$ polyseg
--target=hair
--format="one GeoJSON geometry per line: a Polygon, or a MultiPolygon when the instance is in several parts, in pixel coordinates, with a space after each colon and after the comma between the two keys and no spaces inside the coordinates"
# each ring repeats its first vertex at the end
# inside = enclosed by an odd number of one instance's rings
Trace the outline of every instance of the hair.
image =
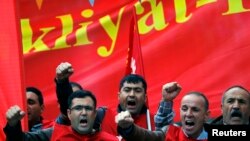
{"type": "Polygon", "coordinates": [[[44,101],[42,93],[38,88],[34,87],[27,87],[26,90],[26,92],[32,92],[37,95],[40,106],[41,105],[45,104],[44,103],[44,101]]]}
{"type": "Polygon", "coordinates": [[[209,110],[209,102],[207,98],[203,93],[195,91],[190,91],[192,92],[189,92],[185,95],[194,95],[199,96],[203,98],[205,102],[204,105],[205,103],[205,109],[206,111],[209,110]]]}
{"type": "Polygon", "coordinates": [[[82,98],[89,97],[93,100],[94,104],[94,108],[96,108],[97,102],[96,97],[92,94],[93,93],[87,90],[78,90],[74,92],[69,96],[68,101],[68,107],[69,109],[72,105],[72,102],[74,98],[82,98]]]}
{"type": "MultiPolygon", "coordinates": [[[[226,89],[223,93],[222,100],[221,98],[222,105],[225,99],[225,94],[230,90],[234,88],[238,88],[243,90],[246,91],[250,96],[250,93],[247,89],[240,85],[234,85],[226,89]]],[[[250,98],[249,96],[249,100],[250,102],[250,98]]]]}
{"type": "Polygon", "coordinates": [[[125,82],[130,83],[137,83],[142,82],[144,90],[145,90],[145,93],[147,93],[147,84],[144,78],[141,76],[137,74],[130,74],[126,76],[120,81],[120,84],[119,89],[120,91],[123,86],[125,82]]]}
{"type": "Polygon", "coordinates": [[[83,90],[82,86],[78,83],[76,82],[70,82],[71,87],[77,87],[81,90],[83,90]]]}

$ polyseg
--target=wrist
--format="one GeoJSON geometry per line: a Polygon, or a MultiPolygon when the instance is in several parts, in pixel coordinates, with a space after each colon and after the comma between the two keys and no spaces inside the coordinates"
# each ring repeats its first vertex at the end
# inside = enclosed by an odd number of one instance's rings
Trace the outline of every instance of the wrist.
{"type": "Polygon", "coordinates": [[[69,82],[69,79],[67,78],[61,78],[55,77],[55,82],[58,83],[62,83],[69,82]]]}
{"type": "Polygon", "coordinates": [[[162,98],[161,101],[170,102],[174,101],[173,100],[173,99],[162,98]]]}

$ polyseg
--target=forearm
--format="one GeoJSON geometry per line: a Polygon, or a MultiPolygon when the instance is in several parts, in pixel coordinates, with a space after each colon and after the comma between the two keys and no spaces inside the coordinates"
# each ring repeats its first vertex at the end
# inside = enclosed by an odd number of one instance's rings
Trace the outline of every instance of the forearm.
{"type": "Polygon", "coordinates": [[[59,81],[55,79],[56,85],[56,92],[58,101],[60,105],[60,109],[61,113],[67,116],[68,101],[67,101],[69,96],[70,96],[71,93],[73,93],[73,91],[68,79],[62,80],[59,81]]]}
{"type": "Polygon", "coordinates": [[[54,128],[46,128],[48,129],[39,130],[35,132],[29,132],[25,133],[23,137],[24,139],[24,141],[50,141],[52,135],[53,129],[54,128]]]}
{"type": "Polygon", "coordinates": [[[25,134],[22,132],[21,124],[20,120],[16,126],[11,126],[7,124],[6,125],[4,128],[4,132],[6,136],[6,140],[9,141],[17,141],[19,140],[24,141],[23,135],[25,134]]]}
{"type": "Polygon", "coordinates": [[[173,109],[172,111],[173,102],[171,101],[161,101],[158,109],[157,113],[154,118],[156,129],[156,130],[160,130],[163,127],[172,123],[173,122],[174,114],[173,109]]]}
{"type": "Polygon", "coordinates": [[[129,129],[123,129],[119,127],[118,126],[118,131],[120,135],[122,135],[123,138],[127,141],[164,141],[165,137],[165,134],[161,131],[151,131],[140,127],[136,125],[134,125],[129,128],[131,129],[127,128],[129,129]]]}
{"type": "Polygon", "coordinates": [[[53,128],[48,128],[44,130],[40,130],[35,132],[25,132],[27,133],[22,132],[21,123],[22,122],[17,122],[19,123],[15,126],[10,126],[7,124],[4,129],[4,132],[6,136],[6,141],[50,141],[50,140],[52,133],[53,128]]]}

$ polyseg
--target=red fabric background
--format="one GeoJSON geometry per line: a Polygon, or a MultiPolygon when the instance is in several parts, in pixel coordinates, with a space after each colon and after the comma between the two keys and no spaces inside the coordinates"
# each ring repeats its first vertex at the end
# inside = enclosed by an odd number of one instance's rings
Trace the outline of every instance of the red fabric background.
{"type": "MultiPolygon", "coordinates": [[[[179,97],[176,98],[174,105],[176,116],[175,120],[179,121],[179,108],[180,100],[185,93],[192,90],[204,92],[208,98],[210,103],[211,117],[217,116],[221,113],[220,108],[221,93],[230,86],[236,84],[240,84],[249,89],[250,80],[249,79],[250,66],[248,64],[250,57],[250,45],[248,28],[250,24],[250,2],[246,0],[232,1],[224,0],[216,1],[208,0],[203,5],[199,5],[196,0],[178,1],[160,0],[151,0],[135,4],[137,17],[144,73],[146,79],[148,83],[148,102],[150,110],[153,112],[157,111],[159,101],[161,98],[161,86],[167,82],[176,81],[182,85],[183,89],[179,97]],[[228,11],[232,12],[229,14],[224,14],[228,11]],[[184,6],[180,8],[182,1],[184,6]],[[148,19],[143,22],[144,18],[148,19]]],[[[92,91],[96,94],[98,101],[98,105],[106,105],[115,110],[117,103],[117,93],[120,80],[126,72],[126,64],[128,55],[129,39],[129,32],[132,16],[132,8],[128,6],[137,0],[118,1],[108,0],[96,0],[93,7],[86,1],[55,0],[52,2],[48,0],[40,0],[41,5],[40,9],[35,1],[21,0],[19,12],[21,19],[19,20],[29,19],[34,33],[31,38],[33,44],[42,33],[41,28],[55,27],[56,28],[41,39],[49,47],[42,50],[38,50],[33,45],[29,51],[24,54],[24,58],[25,86],[35,86],[41,89],[44,94],[45,98],[46,109],[44,113],[44,118],[54,119],[58,113],[57,104],[55,94],[55,86],[53,80],[55,76],[55,68],[62,62],[66,61],[71,62],[75,70],[71,80],[75,81],[83,85],[83,87],[92,91]],[[97,51],[100,46],[104,45],[109,49],[112,45],[112,40],[100,23],[105,16],[109,16],[112,20],[113,24],[117,25],[119,18],[118,14],[121,9],[125,6],[121,19],[113,51],[109,56],[105,57],[98,55],[97,51]],[[60,20],[56,17],[69,14],[72,17],[74,26],[72,32],[66,36],[69,47],[60,49],[55,47],[55,42],[62,34],[62,26],[60,20]],[[80,27],[82,22],[92,22],[87,28],[88,38],[93,43],[84,45],[75,45],[76,41],[76,32],[80,27]],[[92,17],[84,19],[81,12],[86,9],[90,9],[95,12],[92,17]]],[[[105,23],[106,26],[112,27],[106,20],[105,23]]],[[[22,38],[27,39],[23,31],[22,38]]],[[[8,100],[13,96],[7,96],[8,100]]],[[[9,104],[7,100],[5,105],[9,104]]]]}
{"type": "MultiPolygon", "coordinates": [[[[167,82],[174,81],[178,81],[184,89],[176,100],[174,107],[177,115],[175,120],[179,120],[179,103],[182,95],[189,91],[194,90],[204,92],[209,98],[212,117],[216,116],[220,114],[220,98],[223,91],[228,87],[234,84],[240,84],[248,88],[249,81],[248,77],[250,68],[247,64],[249,59],[249,33],[246,29],[250,23],[249,16],[250,2],[243,0],[241,8],[245,8],[246,11],[224,15],[229,9],[229,1],[224,0],[208,3],[198,7],[195,0],[188,0],[185,4],[186,12],[183,16],[191,18],[185,21],[178,21],[177,17],[184,14],[178,12],[175,1],[160,0],[154,1],[146,1],[141,4],[136,4],[138,24],[140,35],[142,57],[145,76],[148,83],[148,93],[149,105],[152,112],[156,111],[161,95],[161,86],[167,82]],[[151,27],[147,33],[142,33],[141,28],[143,25],[139,22],[148,15],[146,22],[147,27],[151,27]],[[156,18],[164,14],[164,23],[167,25],[161,29],[157,28],[162,21],[156,18]]],[[[88,27],[88,35],[93,44],[89,45],[77,46],[72,45],[70,48],[53,50],[54,39],[49,37],[57,34],[60,35],[61,29],[59,26],[55,33],[47,36],[44,39],[52,50],[46,51],[36,52],[32,54],[25,54],[24,62],[25,64],[25,75],[26,85],[35,85],[42,89],[46,97],[46,106],[54,108],[49,108],[44,112],[45,116],[53,119],[54,115],[58,110],[56,107],[55,93],[55,86],[53,80],[55,73],[55,68],[60,62],[67,61],[71,63],[75,69],[75,73],[72,77],[72,80],[81,83],[83,87],[93,91],[97,96],[99,105],[106,105],[115,109],[117,104],[117,94],[119,81],[124,74],[126,65],[127,51],[129,39],[129,20],[132,16],[123,13],[115,47],[113,53],[107,57],[102,57],[97,54],[97,50],[101,45],[105,44],[107,48],[111,47],[112,42],[100,25],[100,19],[108,15],[112,18],[113,23],[117,23],[118,19],[117,15],[122,6],[126,6],[128,12],[128,4],[132,4],[133,1],[126,1],[120,2],[116,1],[111,4],[107,1],[96,1],[93,8],[86,2],[81,1],[70,2],[66,0],[56,4],[50,4],[47,0],[43,0],[43,4],[40,10],[32,12],[24,11],[20,12],[22,18],[28,17],[34,25],[34,29],[53,25],[57,26],[60,25],[55,17],[60,15],[69,14],[73,15],[76,28],[79,23],[92,20],[93,24],[88,27]],[[79,12],[86,8],[93,9],[95,15],[87,20],[79,16],[79,12]],[[42,17],[37,17],[38,13],[42,17]]],[[[35,8],[33,3],[28,3],[20,9],[25,11],[24,7],[31,7],[35,8]]],[[[74,36],[68,36],[68,41],[74,43],[74,36]]]]}
{"type": "MultiPolygon", "coordinates": [[[[0,79],[1,77],[0,86],[0,99],[1,103],[0,108],[0,139],[1,141],[5,140],[5,136],[3,132],[3,129],[6,123],[6,116],[5,114],[8,108],[13,105],[19,105],[22,109],[26,109],[26,95],[24,95],[24,81],[23,62],[21,45],[20,26],[19,22],[18,17],[15,10],[19,8],[16,4],[16,1],[12,0],[5,1],[1,0],[0,4],[3,8],[0,8],[0,15],[1,19],[0,26],[0,65],[0,79]]],[[[24,118],[23,123],[24,130],[27,130],[27,118],[24,118]]]]}

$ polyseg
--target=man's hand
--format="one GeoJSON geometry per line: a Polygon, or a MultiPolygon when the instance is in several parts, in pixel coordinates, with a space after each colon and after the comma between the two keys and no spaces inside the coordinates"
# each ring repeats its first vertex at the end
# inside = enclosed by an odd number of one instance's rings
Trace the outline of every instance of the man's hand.
{"type": "Polygon", "coordinates": [[[25,113],[25,112],[21,110],[19,106],[16,105],[11,107],[7,110],[6,114],[6,118],[8,122],[9,125],[11,126],[15,126],[18,122],[19,121],[24,117],[25,113]]]}
{"type": "Polygon", "coordinates": [[[115,118],[115,121],[118,125],[119,126],[122,128],[127,128],[131,126],[134,122],[134,121],[129,112],[130,111],[123,111],[119,113],[118,113],[115,118]]]}
{"type": "Polygon", "coordinates": [[[177,82],[172,82],[168,83],[164,85],[163,84],[162,91],[162,99],[165,101],[172,101],[180,92],[182,88],[181,87],[177,82]]]}
{"type": "Polygon", "coordinates": [[[60,80],[64,80],[68,78],[72,75],[74,71],[71,64],[67,62],[64,62],[59,65],[58,66],[56,69],[56,79],[60,81],[60,80]]]}

